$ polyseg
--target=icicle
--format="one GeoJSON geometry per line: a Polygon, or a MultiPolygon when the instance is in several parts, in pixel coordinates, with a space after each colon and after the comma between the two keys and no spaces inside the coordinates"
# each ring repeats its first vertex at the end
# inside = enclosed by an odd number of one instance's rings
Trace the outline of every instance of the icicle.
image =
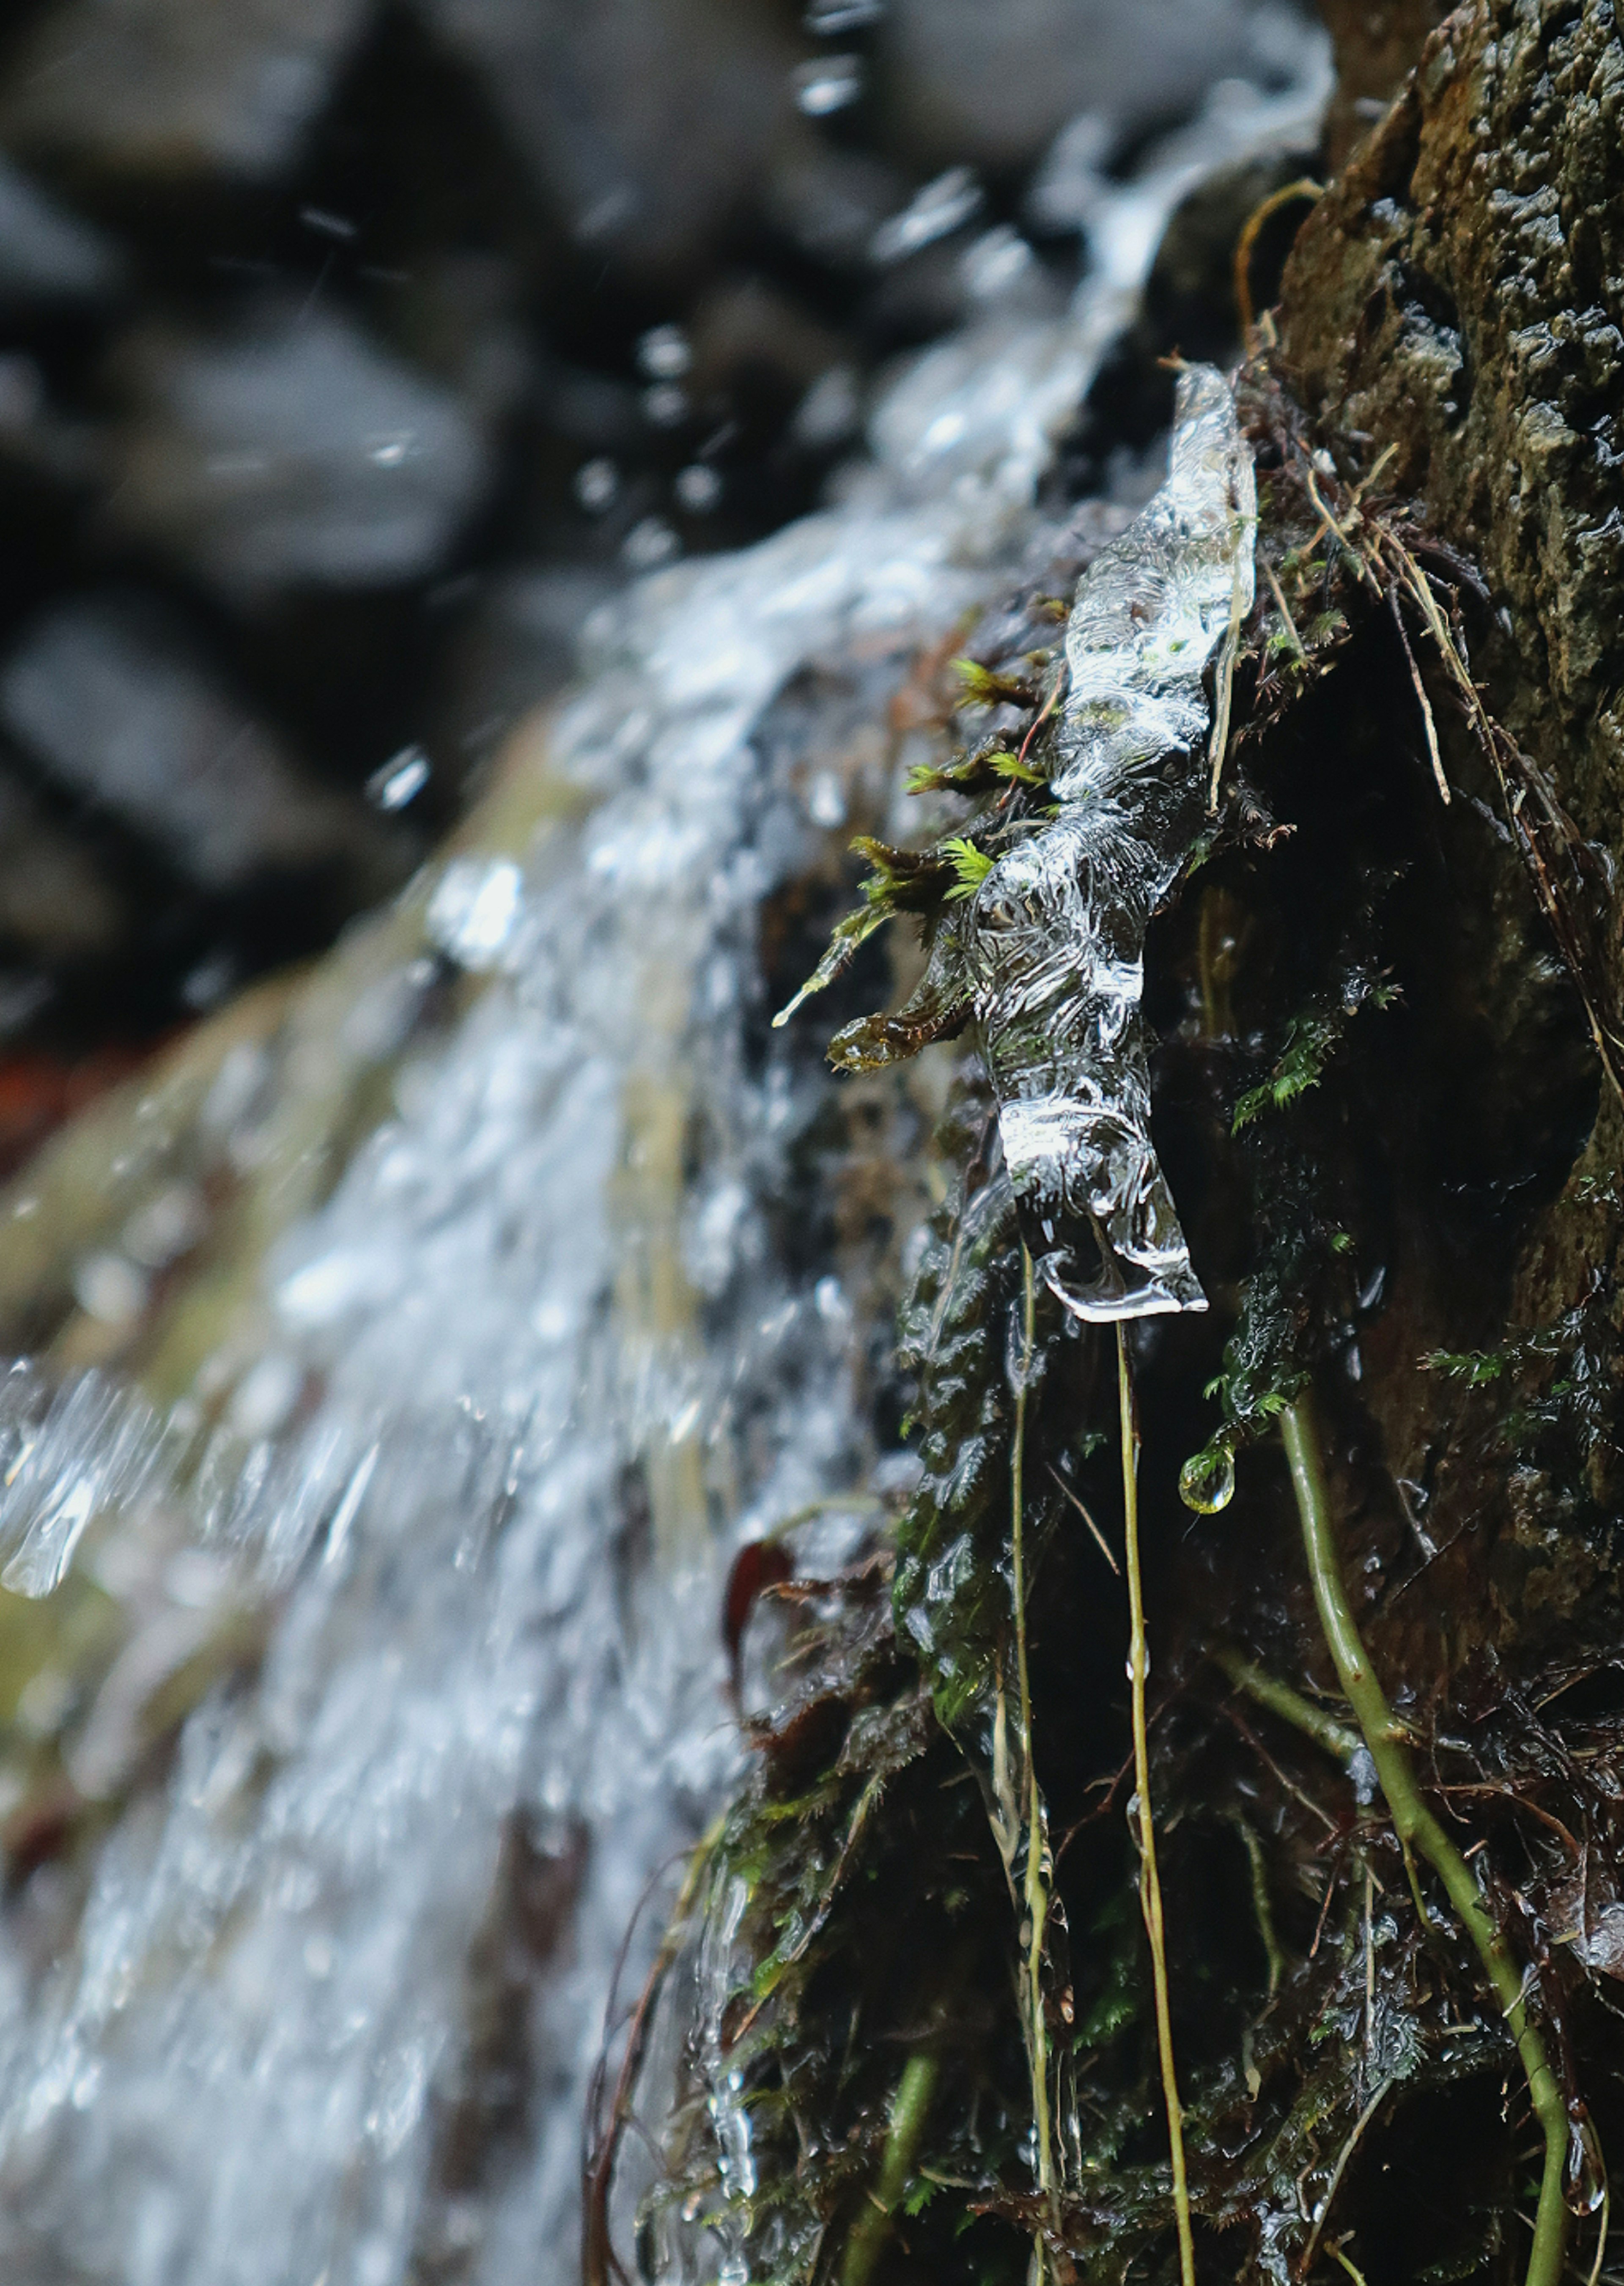
{"type": "Polygon", "coordinates": [[[1169,479],[1126,532],[1096,561],[1081,582],[1067,630],[1068,693],[1060,729],[1054,816],[997,858],[968,908],[963,934],[977,1023],[998,1100],[1002,1138],[1029,1244],[1045,1282],[1077,1316],[1099,1320],[1206,1307],[1175,1207],[1150,1139],[1147,1043],[1140,1013],[1146,927],[1188,858],[1203,819],[1210,709],[1202,678],[1233,621],[1251,605],[1256,507],[1253,468],[1223,375],[1199,366],[1181,374],[1169,479]]]}

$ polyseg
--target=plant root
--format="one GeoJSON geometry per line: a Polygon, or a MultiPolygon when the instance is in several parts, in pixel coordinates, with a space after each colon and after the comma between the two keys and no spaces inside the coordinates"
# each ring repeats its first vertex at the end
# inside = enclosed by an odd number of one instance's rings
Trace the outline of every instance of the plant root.
{"type": "Polygon", "coordinates": [[[1163,1917],[1151,1797],[1146,1705],[1148,1655],[1144,1612],[1138,1518],[1138,1432],[1125,1328],[1118,1323],[1117,1344],[1127,1580],[1130,1604],[1130,1675],[1136,1797],[1140,1859],[1140,1904],[1151,1951],[1159,2057],[1171,2149],[1172,2192],[1179,2241],[1182,2286],[1194,2286],[1194,2258],[1181,2106],[1173,2048],[1163,1917]]]}
{"type": "Polygon", "coordinates": [[[1571,2133],[1568,2112],[1539,2030],[1527,2011],[1522,1975],[1487,1909],[1469,1864],[1421,1798],[1404,1740],[1368,1659],[1347,1602],[1311,1396],[1305,1391],[1281,1414],[1281,1426],[1321,1628],[1341,1683],[1360,1728],[1406,1856],[1416,1850],[1436,1872],[1477,1952],[1518,2046],[1546,2147],[1525,2286],[1558,2286],[1564,2272],[1569,2218],[1565,2195],[1565,2175],[1571,2133]]]}

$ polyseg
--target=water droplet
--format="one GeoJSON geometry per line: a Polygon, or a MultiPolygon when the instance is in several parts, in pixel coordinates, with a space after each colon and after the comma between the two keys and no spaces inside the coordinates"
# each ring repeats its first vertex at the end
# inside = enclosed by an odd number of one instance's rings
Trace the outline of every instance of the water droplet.
{"type": "Polygon", "coordinates": [[[862,59],[853,54],[838,54],[801,66],[792,75],[795,104],[803,114],[811,117],[827,116],[855,104],[863,92],[864,76],[862,59]]]}
{"type": "Polygon", "coordinates": [[[721,481],[715,470],[698,461],[681,469],[674,482],[676,496],[682,507],[692,513],[704,514],[714,508],[720,501],[722,490],[721,481]]]}
{"type": "Polygon", "coordinates": [[[692,351],[688,339],[680,327],[667,324],[650,328],[640,337],[635,352],[640,370],[650,380],[671,381],[681,379],[690,369],[692,351]]]}
{"type": "Polygon", "coordinates": [[[617,464],[610,458],[599,457],[585,462],[577,472],[574,481],[575,494],[579,504],[590,513],[601,514],[612,505],[619,491],[620,478],[617,464]]]}
{"type": "Polygon", "coordinates": [[[414,745],[404,748],[379,768],[366,782],[365,795],[376,808],[387,813],[397,812],[407,806],[430,781],[430,763],[422,748],[414,745]]]}
{"type": "Polygon", "coordinates": [[[653,426],[674,429],[688,416],[690,405],[686,392],[674,382],[663,381],[653,384],[643,392],[642,404],[644,415],[653,426]]]}
{"type": "Polygon", "coordinates": [[[680,541],[671,526],[658,516],[649,516],[641,520],[627,535],[621,550],[628,566],[636,571],[648,571],[667,562],[679,552],[680,541]]]}
{"type": "Polygon", "coordinates": [[[90,1256],[79,1265],[74,1281],[75,1297],[90,1316],[114,1331],[122,1331],[137,1321],[146,1305],[149,1284],[142,1271],[120,1253],[102,1252],[90,1256]]]}
{"type": "Polygon", "coordinates": [[[1197,1514],[1215,1514],[1228,1507],[1235,1490],[1235,1468],[1233,1449],[1221,1444],[1208,1447],[1187,1459],[1180,1471],[1178,1489],[1185,1505],[1197,1514]]]}

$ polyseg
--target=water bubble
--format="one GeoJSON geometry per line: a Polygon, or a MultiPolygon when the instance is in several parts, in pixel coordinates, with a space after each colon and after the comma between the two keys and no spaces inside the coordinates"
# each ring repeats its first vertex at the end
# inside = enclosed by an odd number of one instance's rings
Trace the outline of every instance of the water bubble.
{"type": "Polygon", "coordinates": [[[601,514],[612,505],[619,491],[620,477],[617,464],[611,458],[598,457],[585,462],[577,472],[574,481],[574,491],[578,502],[591,514],[601,514]]]}
{"type": "Polygon", "coordinates": [[[862,59],[855,54],[839,54],[799,67],[792,77],[796,105],[802,114],[810,117],[824,117],[846,108],[859,100],[863,91],[864,75],[862,59]]]}
{"type": "Polygon", "coordinates": [[[722,490],[721,479],[715,470],[699,461],[681,469],[674,481],[674,488],[679,503],[690,513],[707,514],[715,508],[721,500],[722,490]]]}
{"type": "Polygon", "coordinates": [[[1185,1505],[1197,1514],[1215,1514],[1228,1507],[1235,1489],[1234,1454],[1229,1446],[1220,1443],[1210,1446],[1187,1459],[1180,1471],[1178,1489],[1185,1505]]]}
{"type": "Polygon", "coordinates": [[[656,427],[669,428],[677,426],[688,416],[690,401],[685,391],[674,382],[657,382],[643,392],[642,405],[645,417],[656,427]]]}
{"type": "Polygon", "coordinates": [[[408,805],[428,783],[431,773],[430,761],[421,747],[411,745],[395,754],[367,778],[364,791],[368,800],[385,813],[396,813],[408,805]]]}
{"type": "Polygon", "coordinates": [[[836,830],[847,821],[847,807],[845,791],[838,776],[832,770],[816,774],[807,789],[806,808],[812,823],[826,830],[836,830]]]}
{"type": "Polygon", "coordinates": [[[148,1281],[141,1270],[121,1254],[109,1251],[92,1254],[79,1264],[74,1278],[74,1294],[81,1307],[94,1320],[114,1330],[122,1331],[138,1320],[147,1301],[148,1281]]]}
{"type": "Polygon", "coordinates": [[[635,571],[648,571],[667,562],[679,552],[680,543],[677,534],[666,522],[657,516],[649,516],[641,520],[627,536],[622,548],[623,558],[635,571]]]}
{"type": "Polygon", "coordinates": [[[650,328],[638,340],[635,358],[640,370],[650,380],[672,381],[681,379],[690,368],[692,355],[690,343],[680,327],[668,324],[650,328]]]}

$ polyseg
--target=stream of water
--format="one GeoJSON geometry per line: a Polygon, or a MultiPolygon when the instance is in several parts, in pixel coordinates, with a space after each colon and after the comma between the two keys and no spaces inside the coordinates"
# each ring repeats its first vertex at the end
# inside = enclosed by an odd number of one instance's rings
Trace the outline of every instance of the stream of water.
{"type": "MultiPolygon", "coordinates": [[[[0,2257],[9,2280],[149,2286],[389,2286],[406,2279],[564,2282],[578,2273],[580,2117],[619,1946],[651,1880],[656,1904],[738,1770],[717,1615],[733,1549],[792,1512],[869,1483],[878,1456],[855,1383],[863,1328],[836,1271],[785,1243],[791,1163],[834,1084],[805,1051],[755,1054],[760,908],[826,848],[843,797],[803,766],[817,743],[761,737],[766,710],[798,674],[823,673],[847,711],[881,708],[920,647],[938,643],[1042,541],[1033,495],[1056,434],[1131,311],[1168,212],[1205,169],[1266,147],[1311,141],[1326,71],[1317,45],[1289,94],[1219,90],[1198,124],[1124,185],[1099,186],[1089,278],[1069,310],[995,291],[977,327],[923,354],[895,380],[832,505],[750,550],[657,572],[600,617],[572,698],[548,729],[548,767],[580,800],[524,861],[456,859],[429,907],[440,951],[491,981],[467,1016],[401,1069],[393,1105],[326,1204],[285,1235],[271,1259],[264,1377],[320,1390],[294,1425],[269,1428],[228,1485],[187,1478],[193,1573],[167,1573],[180,1628],[217,1563],[257,1580],[264,1646],[251,1680],[212,1691],[186,1720],[166,1780],[133,1793],[107,1832],[70,1927],[25,1892],[0,1945],[0,2257]]],[[[174,1425],[110,1383],[81,1380],[53,1399],[19,1373],[3,1403],[11,1585],[49,1589],[98,1516],[175,1508],[174,1425]]],[[[247,1121],[225,1093],[209,1115],[247,1121]]]]}

